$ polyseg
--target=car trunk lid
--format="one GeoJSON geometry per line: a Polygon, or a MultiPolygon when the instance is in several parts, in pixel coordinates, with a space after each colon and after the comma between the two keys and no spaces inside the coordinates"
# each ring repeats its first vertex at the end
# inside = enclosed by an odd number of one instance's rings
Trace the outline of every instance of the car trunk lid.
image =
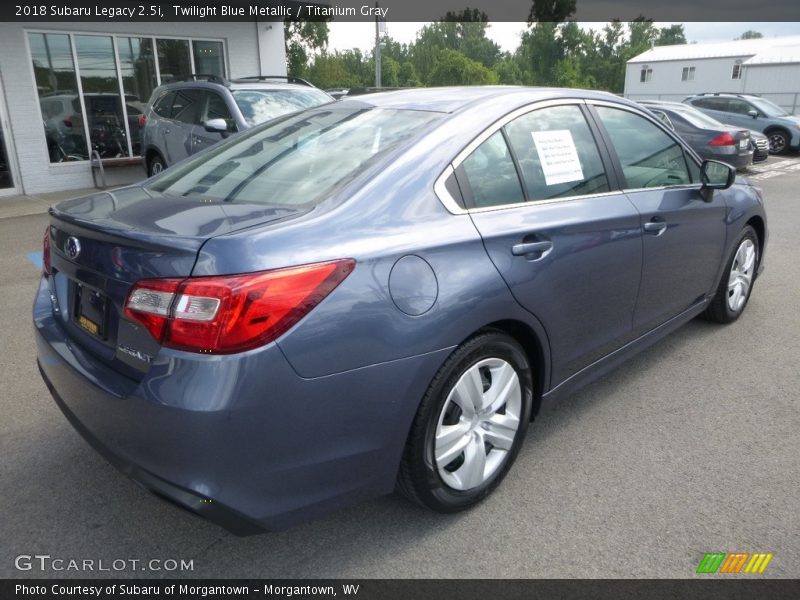
{"type": "Polygon", "coordinates": [[[51,291],[62,326],[74,342],[93,354],[96,358],[127,376],[138,379],[147,371],[160,346],[144,328],[123,318],[124,303],[133,284],[142,279],[190,276],[201,247],[210,238],[261,224],[276,222],[298,216],[303,211],[282,209],[251,204],[231,204],[194,197],[188,198],[157,195],[138,187],[112,192],[104,192],[63,202],[50,209],[51,291]]]}

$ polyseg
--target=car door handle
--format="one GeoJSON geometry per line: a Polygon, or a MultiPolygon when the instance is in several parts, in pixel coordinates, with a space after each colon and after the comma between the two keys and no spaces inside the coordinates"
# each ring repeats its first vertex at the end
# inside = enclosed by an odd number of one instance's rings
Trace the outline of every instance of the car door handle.
{"type": "Polygon", "coordinates": [[[667,223],[663,221],[651,221],[644,224],[643,229],[647,232],[651,233],[657,236],[661,235],[667,228],[667,223]]]}
{"type": "Polygon", "coordinates": [[[165,128],[163,131],[164,134],[169,134],[171,130],[169,128],[165,128]]]}
{"type": "Polygon", "coordinates": [[[553,246],[552,241],[540,241],[536,242],[520,243],[512,246],[511,253],[516,256],[524,256],[530,260],[537,260],[541,258],[551,250],[553,246]]]}

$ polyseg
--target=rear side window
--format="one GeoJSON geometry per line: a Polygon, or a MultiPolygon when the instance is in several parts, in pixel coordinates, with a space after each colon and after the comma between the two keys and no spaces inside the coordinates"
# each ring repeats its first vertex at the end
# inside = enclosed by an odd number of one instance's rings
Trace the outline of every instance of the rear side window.
{"type": "Polygon", "coordinates": [[[468,188],[467,196],[476,208],[504,205],[524,202],[525,198],[514,163],[502,133],[498,131],[481,144],[477,149],[465,159],[462,165],[468,188]]]}
{"type": "Polygon", "coordinates": [[[175,96],[174,92],[167,92],[160,96],[153,105],[153,111],[159,116],[169,118],[173,101],[175,96]]]}
{"type": "Polygon", "coordinates": [[[601,106],[597,106],[596,111],[609,135],[618,157],[629,189],[658,187],[691,183],[691,178],[682,147],[654,124],[643,117],[625,110],[601,106]]]}
{"type": "Polygon", "coordinates": [[[202,95],[201,90],[191,89],[179,90],[175,93],[175,98],[173,102],[170,118],[184,123],[193,124],[199,122],[199,114],[202,95]]]}
{"type": "Polygon", "coordinates": [[[541,200],[571,196],[601,193],[609,191],[609,184],[595,140],[580,108],[576,105],[565,105],[539,109],[518,118],[505,126],[510,143],[518,162],[529,200],[541,200]]]}
{"type": "Polygon", "coordinates": [[[725,98],[714,97],[710,98],[699,98],[692,101],[692,104],[699,107],[713,110],[724,111],[728,112],[728,100],[725,98]]]}

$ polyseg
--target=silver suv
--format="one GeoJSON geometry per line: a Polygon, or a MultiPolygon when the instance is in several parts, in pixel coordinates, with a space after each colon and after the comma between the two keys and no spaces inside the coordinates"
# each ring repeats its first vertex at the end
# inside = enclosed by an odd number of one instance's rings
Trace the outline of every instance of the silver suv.
{"type": "Polygon", "coordinates": [[[761,132],[769,138],[769,153],[774,154],[783,154],[791,148],[800,149],[800,117],[791,115],[776,104],[760,96],[744,94],[718,93],[709,94],[705,93],[687,97],[682,101],[701,110],[719,121],[761,132]]]}
{"type": "Polygon", "coordinates": [[[151,176],[183,159],[217,143],[228,136],[288,113],[334,101],[331,96],[302,79],[284,76],[263,76],[247,77],[229,81],[216,75],[194,74],[185,80],[169,82],[155,89],[140,120],[143,131],[142,141],[147,172],[151,176]]]}

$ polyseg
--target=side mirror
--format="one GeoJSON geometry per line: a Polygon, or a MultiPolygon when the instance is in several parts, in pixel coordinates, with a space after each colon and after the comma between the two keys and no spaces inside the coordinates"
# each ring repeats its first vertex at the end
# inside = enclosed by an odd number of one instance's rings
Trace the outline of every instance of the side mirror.
{"type": "Polygon", "coordinates": [[[754,120],[755,119],[757,118],[759,114],[757,110],[749,110],[747,114],[751,116],[754,120]]]}
{"type": "Polygon", "coordinates": [[[213,118],[215,119],[210,119],[205,122],[204,125],[205,130],[212,133],[220,133],[224,137],[226,137],[229,131],[228,125],[225,119],[219,118],[213,118]]]}
{"type": "Polygon", "coordinates": [[[722,190],[730,188],[735,181],[736,173],[735,169],[728,164],[718,161],[710,160],[706,160],[702,162],[701,173],[701,181],[702,183],[701,192],[705,201],[710,202],[712,198],[712,191],[717,189],[722,190]]]}

